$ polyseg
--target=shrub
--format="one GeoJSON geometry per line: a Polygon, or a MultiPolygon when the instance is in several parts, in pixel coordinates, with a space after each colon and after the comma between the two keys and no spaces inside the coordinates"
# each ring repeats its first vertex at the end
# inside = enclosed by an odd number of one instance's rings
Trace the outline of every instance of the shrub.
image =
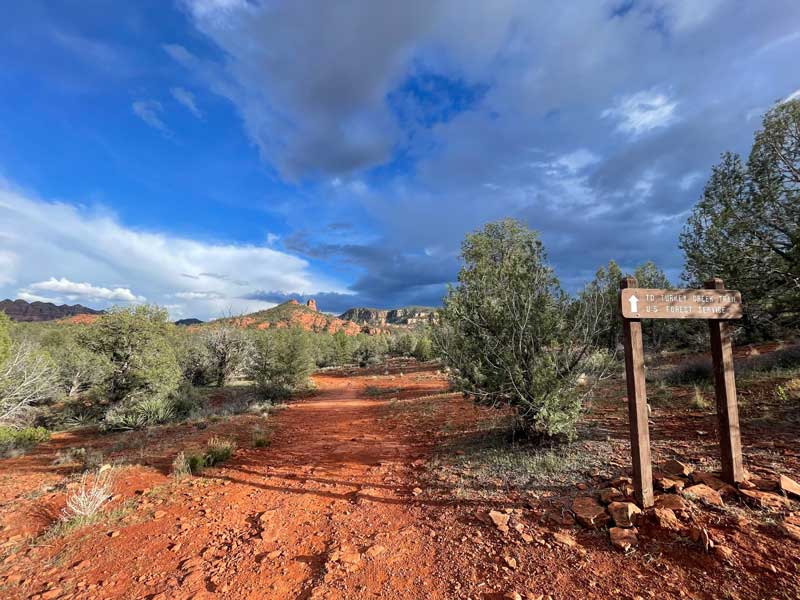
{"type": "Polygon", "coordinates": [[[10,325],[11,321],[4,311],[0,311],[0,368],[10,355],[12,343],[10,332],[10,325]]]}
{"type": "Polygon", "coordinates": [[[175,354],[169,339],[171,328],[166,311],[154,306],[143,305],[127,308],[113,308],[109,313],[102,316],[85,331],[82,340],[86,347],[106,359],[109,365],[109,371],[104,384],[109,398],[113,403],[150,398],[164,398],[177,389],[181,376],[175,354]]]}
{"type": "Polygon", "coordinates": [[[242,371],[250,352],[250,344],[246,334],[242,329],[228,325],[212,326],[203,332],[202,339],[207,351],[214,372],[217,385],[221,387],[242,371]]]}
{"type": "Polygon", "coordinates": [[[69,398],[73,398],[104,381],[108,375],[110,366],[106,357],[91,351],[81,342],[78,330],[75,326],[63,326],[49,330],[43,337],[42,342],[43,347],[53,360],[56,367],[56,379],[59,390],[69,398]]]}
{"type": "Polygon", "coordinates": [[[224,462],[230,458],[236,449],[236,444],[232,440],[221,438],[214,436],[207,443],[205,458],[205,462],[206,466],[212,466],[224,462]]]}
{"type": "Polygon", "coordinates": [[[179,481],[191,475],[192,473],[191,465],[184,452],[179,452],[173,461],[172,466],[172,474],[176,481],[179,481]]]}
{"type": "Polygon", "coordinates": [[[111,467],[100,470],[93,474],[88,471],[84,472],[76,489],[67,496],[66,506],[62,514],[62,521],[82,520],[90,520],[96,516],[111,495],[113,486],[113,476],[111,467]]]}
{"type": "Polygon", "coordinates": [[[423,362],[431,360],[434,356],[433,349],[433,345],[430,338],[427,336],[422,336],[417,341],[413,354],[416,359],[423,362]]]}
{"type": "Polygon", "coordinates": [[[306,388],[309,384],[309,377],[314,368],[314,361],[308,332],[298,328],[260,332],[255,340],[252,360],[249,366],[249,373],[261,395],[270,400],[286,398],[293,392],[306,388]]]}
{"type": "Polygon", "coordinates": [[[103,419],[102,426],[105,430],[128,430],[163,424],[187,418],[194,414],[199,407],[199,403],[196,393],[189,387],[184,387],[167,397],[151,397],[116,405],[107,411],[103,419]]]}
{"type": "Polygon", "coordinates": [[[210,353],[201,335],[184,329],[176,328],[172,342],[175,350],[176,358],[184,380],[190,384],[196,386],[206,385],[216,380],[216,374],[210,353]]]}
{"type": "Polygon", "coordinates": [[[31,340],[24,340],[11,346],[5,359],[0,366],[0,424],[19,425],[27,420],[34,404],[49,399],[55,391],[55,368],[48,354],[40,350],[31,340]]]}
{"type": "Polygon", "coordinates": [[[712,381],[713,373],[713,369],[711,359],[707,357],[692,357],[682,362],[675,366],[662,377],[668,384],[675,385],[692,385],[708,383],[712,381]]]}
{"type": "Polygon", "coordinates": [[[694,390],[693,396],[690,402],[690,407],[696,410],[706,410],[709,408],[710,404],[706,399],[703,392],[702,387],[695,385],[694,390]]]}
{"type": "Polygon", "coordinates": [[[583,396],[591,391],[591,386],[578,386],[580,378],[591,381],[593,364],[590,360],[601,329],[609,325],[602,320],[604,296],[588,292],[576,301],[563,292],[551,268],[547,265],[545,252],[536,234],[517,221],[507,220],[489,225],[467,237],[462,246],[463,265],[458,276],[458,285],[449,289],[441,316],[441,325],[434,329],[436,349],[450,368],[454,385],[477,402],[492,405],[509,405],[514,408],[521,428],[533,437],[572,436],[583,396]]]}
{"type": "Polygon", "coordinates": [[[20,429],[9,427],[0,427],[0,454],[5,453],[12,450],[23,449],[30,447],[47,440],[50,438],[50,433],[45,427],[28,427],[20,429]]]}

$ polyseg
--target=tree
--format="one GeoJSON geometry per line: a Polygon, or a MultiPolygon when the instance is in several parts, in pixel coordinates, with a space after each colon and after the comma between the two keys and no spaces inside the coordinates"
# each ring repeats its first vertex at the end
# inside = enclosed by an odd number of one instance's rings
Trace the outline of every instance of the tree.
{"type": "Polygon", "coordinates": [[[131,399],[165,397],[177,389],[181,375],[173,349],[168,339],[172,326],[165,310],[149,304],[126,308],[115,307],[88,327],[82,338],[82,343],[88,348],[104,357],[109,362],[109,371],[105,381],[105,387],[110,400],[114,402],[131,399]]]}
{"type": "Polygon", "coordinates": [[[179,367],[185,381],[194,386],[206,385],[216,380],[216,374],[210,353],[200,333],[181,327],[175,330],[172,341],[179,367]]]}
{"type": "Polygon", "coordinates": [[[51,397],[55,389],[55,368],[49,356],[30,341],[24,340],[21,342],[12,344],[5,359],[0,365],[0,425],[16,426],[25,422],[33,405],[51,397]]]}
{"type": "Polygon", "coordinates": [[[508,220],[487,224],[483,229],[468,235],[462,245],[462,267],[458,276],[458,285],[449,289],[441,315],[441,323],[434,331],[437,350],[451,370],[454,384],[477,402],[493,405],[509,405],[516,410],[519,425],[530,435],[536,437],[573,436],[583,392],[579,383],[598,366],[593,353],[595,341],[606,326],[602,294],[586,292],[580,300],[571,299],[561,288],[559,282],[546,260],[546,254],[537,234],[518,221],[508,220]]]}
{"type": "Polygon", "coordinates": [[[684,280],[698,286],[714,275],[723,278],[728,286],[741,290],[747,310],[742,324],[748,336],[775,335],[781,326],[797,324],[800,301],[800,99],[779,104],[765,115],[762,128],[757,133],[746,165],[733,153],[723,153],[721,162],[713,168],[711,176],[681,235],[680,244],[686,256],[684,280]]]}
{"type": "Polygon", "coordinates": [[[59,388],[68,398],[72,398],[83,392],[104,381],[108,373],[109,365],[105,356],[93,352],[81,343],[79,333],[75,326],[63,325],[50,330],[42,337],[42,345],[52,359],[57,371],[57,384],[59,388]]]}
{"type": "Polygon", "coordinates": [[[202,336],[216,379],[217,386],[221,387],[243,369],[250,350],[250,343],[244,331],[237,327],[226,325],[220,325],[211,327],[203,332],[202,336]]]}
{"type": "Polygon", "coordinates": [[[422,335],[417,341],[413,354],[416,359],[423,362],[431,360],[434,356],[433,346],[431,339],[428,335],[422,335]]]}
{"type": "Polygon", "coordinates": [[[308,332],[296,327],[286,329],[278,329],[259,332],[254,341],[252,357],[248,365],[249,375],[253,380],[262,395],[271,400],[288,397],[291,393],[307,387],[309,378],[314,368],[314,355],[308,332]]]}
{"type": "Polygon", "coordinates": [[[594,298],[603,298],[602,304],[605,310],[605,319],[609,326],[598,332],[597,344],[613,352],[621,344],[622,332],[622,322],[618,304],[619,284],[623,274],[620,268],[614,260],[610,260],[607,268],[600,267],[596,273],[595,278],[580,294],[590,302],[594,298]]]}
{"type": "Polygon", "coordinates": [[[7,360],[11,352],[11,348],[12,342],[10,332],[10,320],[4,311],[0,311],[0,366],[1,368],[6,359],[7,360]]]}

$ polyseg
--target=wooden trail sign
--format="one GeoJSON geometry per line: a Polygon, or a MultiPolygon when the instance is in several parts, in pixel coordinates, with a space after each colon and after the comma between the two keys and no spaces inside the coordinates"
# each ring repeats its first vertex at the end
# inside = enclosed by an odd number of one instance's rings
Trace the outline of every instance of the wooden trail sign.
{"type": "Polygon", "coordinates": [[[675,290],[640,288],[622,289],[621,307],[623,317],[629,319],[725,319],[738,319],[742,317],[741,294],[737,291],[709,289],[681,289],[675,290]]]}
{"type": "Polygon", "coordinates": [[[670,290],[637,288],[635,278],[627,277],[620,282],[620,308],[623,319],[626,376],[635,496],[644,509],[653,505],[652,473],[641,319],[689,318],[709,320],[717,412],[719,423],[723,478],[732,485],[741,482],[744,478],[730,330],[728,320],[742,318],[741,294],[737,291],[725,290],[721,279],[716,278],[706,283],[706,288],[699,290],[670,290]]]}

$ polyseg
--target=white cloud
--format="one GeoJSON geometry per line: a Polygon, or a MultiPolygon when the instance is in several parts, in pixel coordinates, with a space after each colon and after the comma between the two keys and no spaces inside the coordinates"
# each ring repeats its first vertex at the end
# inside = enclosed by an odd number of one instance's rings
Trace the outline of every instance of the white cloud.
{"type": "Polygon", "coordinates": [[[700,171],[693,171],[688,173],[687,173],[680,179],[679,184],[680,189],[687,191],[693,187],[698,180],[702,179],[703,175],[700,171]]]}
{"type": "Polygon", "coordinates": [[[555,165],[566,168],[570,173],[575,173],[599,162],[601,158],[587,149],[582,148],[572,152],[561,156],[555,161],[555,165]]]}
{"type": "Polygon", "coordinates": [[[23,292],[28,293],[32,290],[43,292],[52,292],[62,295],[71,301],[81,299],[99,301],[121,302],[128,303],[145,301],[145,297],[135,295],[130,289],[121,287],[111,288],[96,286],[86,282],[80,283],[71,281],[63,277],[59,279],[52,277],[47,280],[30,284],[23,292]]]}
{"type": "Polygon", "coordinates": [[[0,294],[7,297],[65,299],[69,296],[93,299],[92,307],[103,308],[113,303],[142,299],[165,305],[173,303],[172,313],[207,319],[229,312],[239,313],[268,308],[272,303],[243,298],[258,288],[289,293],[322,289],[344,291],[340,284],[322,277],[311,277],[307,261],[267,246],[245,245],[189,239],[167,233],[138,231],[119,223],[115,217],[101,210],[87,211],[66,203],[42,201],[29,193],[13,189],[0,180],[0,240],[4,249],[0,253],[0,294]]]}
{"type": "Polygon", "coordinates": [[[181,87],[173,87],[170,91],[175,100],[181,104],[191,112],[196,118],[201,119],[203,118],[203,114],[197,106],[194,95],[189,91],[181,87]]]}
{"type": "Polygon", "coordinates": [[[783,100],[783,102],[788,102],[796,99],[800,99],[800,89],[797,89],[783,100]]]}
{"type": "Polygon", "coordinates": [[[672,101],[666,94],[651,90],[638,92],[620,99],[614,107],[604,110],[601,116],[618,120],[617,129],[622,132],[637,136],[651,130],[667,126],[675,121],[675,109],[678,102],[672,101]]]}
{"type": "Polygon", "coordinates": [[[137,100],[132,103],[132,109],[135,115],[148,125],[164,133],[169,133],[169,130],[160,117],[160,113],[164,112],[160,102],[153,100],[137,100]]]}

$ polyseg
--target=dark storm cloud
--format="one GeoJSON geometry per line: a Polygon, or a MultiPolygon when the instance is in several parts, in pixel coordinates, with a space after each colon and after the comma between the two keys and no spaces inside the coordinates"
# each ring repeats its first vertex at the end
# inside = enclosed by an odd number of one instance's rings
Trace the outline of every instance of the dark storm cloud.
{"type": "Polygon", "coordinates": [[[676,238],[714,163],[724,150],[746,152],[763,111],[800,87],[795,57],[800,53],[800,3],[788,0],[767,3],[739,3],[732,0],[536,3],[519,1],[394,3],[367,1],[267,4],[226,2],[223,10],[210,1],[190,3],[197,26],[222,49],[226,61],[210,66],[218,89],[234,102],[263,157],[290,178],[335,178],[328,198],[353,228],[285,236],[284,248],[324,263],[331,273],[341,264],[357,271],[349,287],[361,304],[398,304],[408,298],[438,297],[457,273],[456,255],[463,236],[488,221],[513,215],[539,230],[563,282],[573,291],[611,258],[630,268],[652,259],[676,279],[683,265],[676,238]],[[458,101],[466,89],[481,90],[465,102],[458,101]],[[347,212],[357,210],[368,216],[359,222],[347,212]],[[337,183],[360,180],[360,188],[337,183]],[[433,88],[412,83],[436,80],[433,88]],[[392,106],[399,99],[412,105],[392,106]]]}

